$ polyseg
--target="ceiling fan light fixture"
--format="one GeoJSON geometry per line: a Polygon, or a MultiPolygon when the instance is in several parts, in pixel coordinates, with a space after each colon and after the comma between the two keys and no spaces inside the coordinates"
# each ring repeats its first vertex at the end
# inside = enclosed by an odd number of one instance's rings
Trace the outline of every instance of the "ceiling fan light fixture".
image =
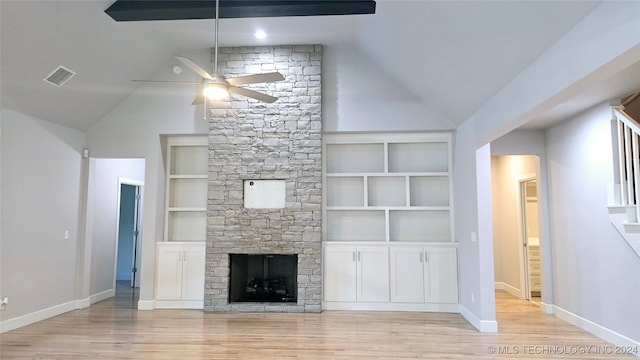
{"type": "Polygon", "coordinates": [[[210,84],[205,86],[203,92],[207,99],[212,100],[222,100],[227,98],[229,93],[227,87],[221,84],[210,84]]]}

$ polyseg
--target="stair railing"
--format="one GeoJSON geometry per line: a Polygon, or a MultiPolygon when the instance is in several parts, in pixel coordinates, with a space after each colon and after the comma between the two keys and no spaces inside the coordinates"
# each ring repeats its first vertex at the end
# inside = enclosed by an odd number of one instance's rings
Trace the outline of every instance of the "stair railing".
{"type": "Polygon", "coordinates": [[[622,106],[612,107],[612,114],[617,132],[617,152],[618,172],[617,176],[620,182],[620,196],[621,206],[635,206],[635,222],[640,222],[640,203],[637,198],[640,194],[640,148],[639,144],[640,132],[640,127],[629,115],[625,113],[622,106]]]}

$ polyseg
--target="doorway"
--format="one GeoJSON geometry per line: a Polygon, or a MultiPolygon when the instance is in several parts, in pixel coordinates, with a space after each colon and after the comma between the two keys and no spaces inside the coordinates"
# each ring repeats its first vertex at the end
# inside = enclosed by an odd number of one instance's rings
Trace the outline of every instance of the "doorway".
{"type": "Polygon", "coordinates": [[[532,300],[540,304],[543,284],[541,274],[541,267],[542,259],[539,247],[544,240],[540,234],[539,205],[540,158],[535,155],[494,155],[491,159],[493,237],[494,243],[494,262],[495,290],[502,290],[522,300],[532,300]]]}
{"type": "Polygon", "coordinates": [[[538,191],[537,180],[534,178],[530,178],[519,181],[520,195],[521,231],[523,266],[522,272],[524,273],[524,291],[526,299],[532,301],[539,303],[541,299],[540,245],[538,210],[538,191]]]}
{"type": "Polygon", "coordinates": [[[119,179],[118,202],[116,265],[115,284],[116,298],[125,295],[132,298],[134,302],[138,300],[136,298],[140,284],[140,270],[141,209],[141,205],[142,183],[133,180],[119,179]]]}

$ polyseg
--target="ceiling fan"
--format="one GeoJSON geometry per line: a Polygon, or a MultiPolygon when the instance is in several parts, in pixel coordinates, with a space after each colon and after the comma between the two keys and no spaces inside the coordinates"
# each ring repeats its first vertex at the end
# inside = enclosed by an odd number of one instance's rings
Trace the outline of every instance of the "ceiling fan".
{"type": "Polygon", "coordinates": [[[203,104],[206,99],[215,100],[221,100],[227,97],[229,93],[233,93],[268,103],[274,103],[278,98],[266,94],[245,88],[239,87],[237,85],[264,83],[279,81],[284,80],[283,75],[278,72],[264,73],[227,78],[218,72],[218,35],[219,13],[219,0],[216,0],[214,62],[214,70],[212,74],[208,72],[192,60],[186,57],[174,56],[177,60],[202,77],[201,82],[162,81],[144,80],[132,80],[140,82],[156,82],[186,84],[202,84],[202,91],[193,102],[192,105],[203,104]]]}

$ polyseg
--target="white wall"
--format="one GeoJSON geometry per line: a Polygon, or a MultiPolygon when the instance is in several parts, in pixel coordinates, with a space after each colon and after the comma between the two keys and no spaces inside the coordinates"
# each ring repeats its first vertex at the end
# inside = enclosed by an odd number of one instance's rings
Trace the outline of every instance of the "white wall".
{"type": "Polygon", "coordinates": [[[613,171],[610,128],[610,110],[606,103],[548,130],[546,137],[547,147],[552,226],[553,277],[555,298],[553,305],[634,340],[640,343],[640,275],[640,261],[612,226],[607,211],[607,186],[613,182],[613,171]]]}
{"type": "Polygon", "coordinates": [[[44,121],[7,109],[2,109],[2,138],[1,149],[2,179],[1,184],[2,206],[0,279],[2,296],[8,296],[10,303],[0,314],[5,330],[8,320],[15,319],[38,311],[71,303],[75,300],[76,250],[78,239],[80,196],[80,182],[82,163],[81,151],[85,143],[84,133],[44,121]],[[69,231],[69,239],[64,238],[65,231],[69,231]]]}
{"type": "Polygon", "coordinates": [[[370,61],[354,46],[323,46],[322,83],[323,94],[322,101],[323,130],[330,132],[355,131],[392,131],[415,130],[455,130],[455,125],[429,106],[425,104],[385,72],[370,61]]]}
{"type": "Polygon", "coordinates": [[[115,259],[117,238],[118,201],[119,191],[119,178],[124,178],[144,183],[145,159],[99,159],[91,158],[89,172],[88,201],[88,217],[90,221],[87,225],[87,237],[86,242],[91,246],[90,269],[90,294],[92,303],[114,294],[115,259]]]}

